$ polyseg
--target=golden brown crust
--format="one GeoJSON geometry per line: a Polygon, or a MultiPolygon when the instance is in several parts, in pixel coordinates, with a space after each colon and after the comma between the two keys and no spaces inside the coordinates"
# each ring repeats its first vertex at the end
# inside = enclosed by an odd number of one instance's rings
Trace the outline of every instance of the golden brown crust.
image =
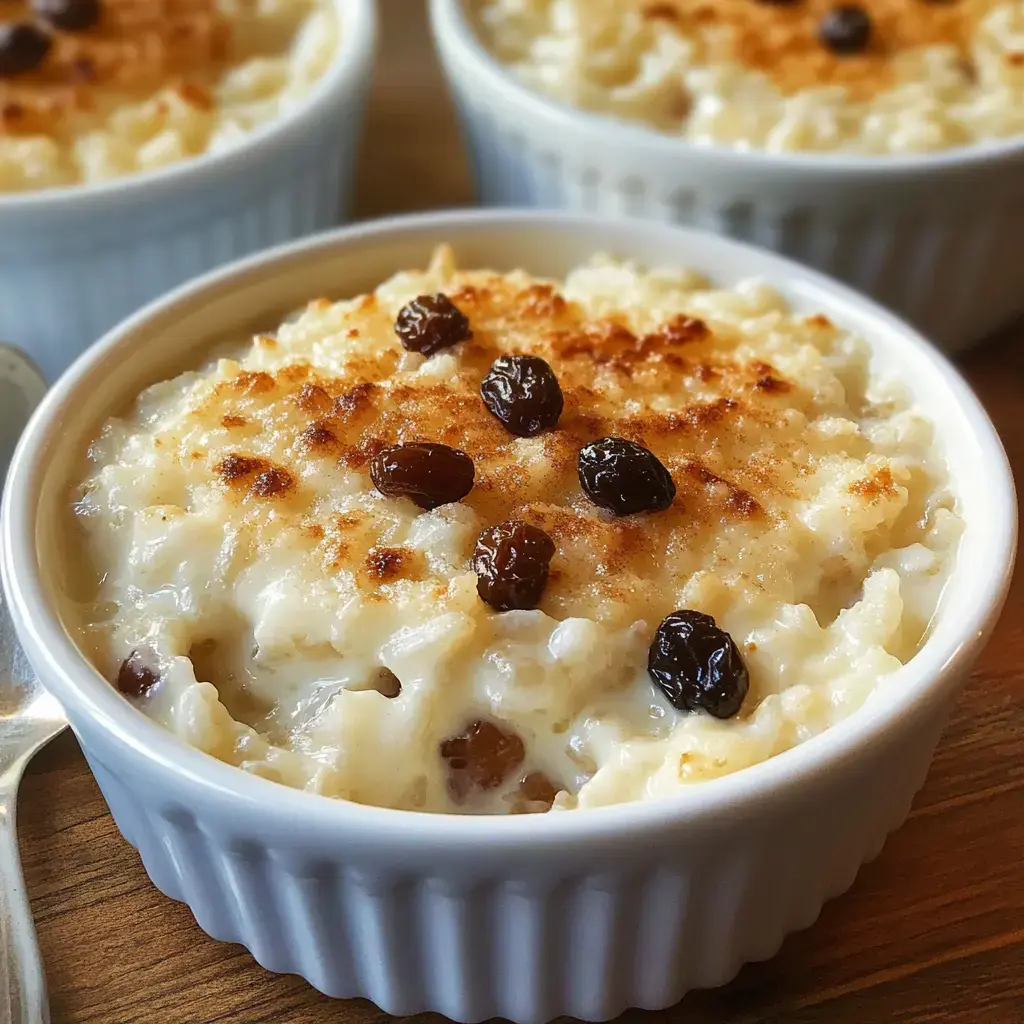
{"type": "MultiPolygon", "coordinates": [[[[473,323],[474,339],[459,346],[459,370],[450,376],[394,374],[401,347],[346,359],[344,373],[334,378],[300,362],[273,373],[242,371],[215,387],[194,412],[216,423],[235,416],[253,423],[289,423],[283,448],[308,465],[339,465],[364,475],[369,490],[368,460],[385,445],[416,440],[442,442],[470,453],[476,468],[476,485],[464,500],[487,524],[517,518],[546,529],[558,546],[545,606],[557,615],[560,600],[571,602],[580,585],[573,568],[582,549],[599,564],[596,585],[610,595],[678,544],[706,550],[723,527],[764,531],[784,522],[795,475],[806,459],[791,421],[795,410],[810,411],[814,399],[763,359],[745,361],[735,356],[735,342],[693,317],[673,316],[637,334],[613,316],[594,320],[547,285],[519,284],[508,278],[478,276],[473,284],[456,285],[449,295],[473,323]],[[596,509],[580,492],[576,467],[578,452],[586,442],[611,433],[648,445],[670,470],[678,488],[676,500],[665,513],[616,519],[596,509]],[[513,437],[486,409],[479,396],[480,383],[496,356],[511,352],[533,353],[549,361],[560,382],[566,405],[556,428],[528,441],[513,437]],[[536,454],[524,462],[524,445],[536,454]]],[[[382,526],[365,515],[323,516],[303,497],[288,507],[306,523],[305,535],[319,547],[325,571],[361,571],[375,585],[409,575],[409,558],[395,554],[381,535],[382,526]]],[[[354,305],[353,320],[369,335],[393,337],[389,312],[365,301],[354,305]]],[[[236,479],[252,494],[251,479],[270,468],[233,462],[217,467],[221,478],[236,479]]],[[[288,460],[280,468],[296,479],[303,470],[288,460]]]]}
{"type": "Polygon", "coordinates": [[[267,468],[269,464],[265,459],[239,454],[233,454],[224,458],[214,467],[214,471],[226,485],[232,486],[251,477],[267,468]]]}
{"type": "MultiPolygon", "coordinates": [[[[95,109],[99,93],[143,97],[168,86],[185,102],[201,110],[210,110],[214,102],[209,89],[213,73],[223,68],[231,56],[231,22],[218,12],[215,0],[101,0],[101,18],[93,28],[78,32],[53,31],[53,44],[39,69],[10,78],[0,78],[0,133],[57,135],[78,112],[87,113],[95,109]]],[[[3,11],[4,21],[34,20],[28,3],[6,0],[3,11]]]]}
{"type": "Polygon", "coordinates": [[[283,494],[294,486],[294,481],[290,473],[286,470],[279,467],[271,467],[258,474],[253,481],[250,487],[250,492],[253,496],[261,498],[272,498],[283,494]]]}
{"type": "Polygon", "coordinates": [[[835,55],[818,40],[818,27],[822,18],[839,0],[803,0],[785,5],[751,0],[637,0],[645,17],[678,25],[682,31],[720,27],[727,30],[726,52],[715,55],[766,73],[786,94],[821,85],[843,85],[860,98],[869,96],[893,84],[892,57],[902,52],[934,45],[950,45],[966,57],[979,22],[1001,0],[947,0],[929,3],[924,0],[856,0],[873,21],[869,49],[861,54],[835,55]]]}
{"type": "Polygon", "coordinates": [[[301,449],[307,452],[329,453],[338,447],[338,438],[325,421],[317,421],[304,430],[299,438],[299,444],[301,449]]]}
{"type": "MultiPolygon", "coordinates": [[[[283,494],[294,487],[294,479],[289,471],[262,458],[239,454],[233,454],[225,457],[214,466],[214,472],[226,486],[236,491],[244,488],[251,496],[262,499],[273,498],[283,494]]],[[[202,458],[201,453],[192,453],[193,458],[202,458]]]]}
{"type": "Polygon", "coordinates": [[[368,577],[376,583],[389,583],[401,578],[412,578],[416,576],[419,563],[418,553],[407,548],[372,547],[369,551],[365,560],[365,566],[368,577]]]}
{"type": "MultiPolygon", "coordinates": [[[[245,501],[245,523],[293,531],[325,574],[346,573],[362,580],[369,599],[388,600],[387,585],[415,579],[434,584],[439,602],[446,600],[449,572],[418,556],[394,555],[404,539],[393,518],[411,513],[371,503],[339,515],[330,498],[336,478],[340,494],[373,493],[368,463],[383,447],[405,441],[441,442],[469,453],[475,465],[475,486],[462,502],[476,513],[474,529],[517,518],[546,530],[557,547],[541,608],[556,617],[585,613],[611,619],[625,606],[652,619],[666,611],[639,581],[663,577],[666,565],[699,565],[712,570],[725,558],[729,570],[755,575],[763,570],[762,556],[738,566],[736,552],[770,550],[776,535],[780,562],[804,527],[792,510],[821,486],[815,475],[823,459],[853,443],[857,459],[869,456],[868,441],[808,433],[808,423],[837,414],[826,397],[766,359],[766,350],[734,325],[642,310],[594,316],[553,289],[524,277],[457,273],[447,292],[472,323],[473,339],[425,364],[404,352],[393,330],[396,307],[363,299],[349,304],[340,326],[326,329],[314,317],[307,329],[332,356],[333,371],[312,366],[297,355],[274,372],[231,369],[211,387],[199,386],[190,407],[194,428],[220,448],[217,476],[245,501]],[[582,445],[606,435],[622,436],[648,446],[671,472],[678,494],[664,512],[616,518],[596,508],[580,489],[576,463],[582,445]],[[499,354],[535,354],[550,363],[564,394],[564,408],[556,427],[533,438],[516,438],[487,410],[480,397],[480,383],[499,354]],[[274,466],[292,479],[287,501],[273,506],[254,495],[251,481],[274,466]],[[247,456],[221,424],[235,416],[260,427],[247,456]],[[270,453],[265,465],[240,462],[256,453],[270,453]]],[[[791,321],[788,330],[805,333],[809,346],[829,346],[837,328],[823,318],[791,321]]],[[[867,505],[893,497],[880,477],[871,484],[848,482],[849,503],[867,505]]],[[[310,342],[282,338],[282,347],[304,349],[310,342]]]]}
{"type": "Polygon", "coordinates": [[[333,406],[332,398],[321,386],[307,381],[302,385],[296,400],[300,408],[312,414],[325,415],[329,414],[333,406]]]}

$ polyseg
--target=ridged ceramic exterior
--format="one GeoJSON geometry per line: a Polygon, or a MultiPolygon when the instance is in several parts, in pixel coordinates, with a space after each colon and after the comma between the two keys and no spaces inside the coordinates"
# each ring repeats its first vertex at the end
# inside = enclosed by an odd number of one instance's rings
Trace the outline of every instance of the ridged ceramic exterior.
{"type": "Polygon", "coordinates": [[[973,344],[1024,310],[1024,141],[913,158],[788,157],[701,147],[571,109],[527,91],[493,61],[473,37],[461,13],[461,0],[431,0],[435,36],[464,128],[480,200],[489,205],[569,209],[646,218],[695,226],[770,248],[840,278],[898,312],[949,352],[973,344]]]}
{"type": "Polygon", "coordinates": [[[207,810],[168,797],[157,800],[139,785],[133,762],[103,762],[87,731],[80,734],[87,758],[121,832],[138,849],[148,875],[166,895],[189,904],[203,930],[217,939],[244,944],[266,969],[303,976],[326,995],[367,997],[388,1013],[405,1015],[433,1009],[459,1022],[499,1016],[517,1022],[545,1022],[563,1014],[589,1021],[608,1020],[630,1007],[661,1008],[675,1004],[689,989],[722,985],[746,962],[771,958],[787,933],[811,925],[825,900],[848,889],[862,863],[879,853],[888,832],[903,821],[925,774],[944,718],[935,714],[921,721],[883,760],[851,770],[797,801],[773,803],[735,823],[706,830],[696,842],[692,827],[667,828],[655,839],[633,849],[629,837],[603,847],[491,859],[467,852],[417,867],[384,843],[349,849],[342,856],[330,841],[287,850],[207,810]]]}
{"type": "Polygon", "coordinates": [[[244,255],[336,224],[345,215],[374,47],[376,14],[373,0],[338,0],[341,41],[336,61],[302,106],[282,121],[257,132],[233,152],[191,160],[157,173],[100,185],[0,197],[0,338],[26,350],[51,381],[87,346],[136,309],[184,281],[244,255]]]}
{"type": "Polygon", "coordinates": [[[841,893],[904,817],[923,779],[951,702],[997,617],[1012,568],[1016,520],[1012,480],[996,435],[973,395],[933,348],[885,311],[806,269],[721,238],[638,221],[493,211],[403,219],[352,228],[261,257],[187,287],[136,316],[84,356],[51,390],[23,436],[10,470],[0,521],[4,583],[21,640],[39,677],[61,699],[122,835],[137,848],[152,880],[168,896],[188,903],[201,927],[215,938],[242,943],[270,970],[300,974],[329,996],[365,996],[395,1015],[435,1009],[460,1022],[500,1016],[528,1024],[564,1015],[602,1021],[631,1006],[665,1008],[691,988],[722,985],[746,962],[772,956],[787,933],[812,923],[826,899],[841,893]],[[700,267],[725,286],[756,273],[781,286],[801,312],[820,311],[871,339],[883,370],[905,379],[941,434],[966,525],[960,556],[931,637],[910,664],[887,678],[870,704],[815,739],[743,772],[683,789],[671,799],[577,812],[481,818],[391,811],[295,792],[221,763],[187,746],[137,711],[88,666],[61,625],[57,609],[69,560],[62,552],[70,479],[80,476],[82,452],[102,421],[147,384],[202,360],[206,347],[242,323],[259,330],[312,295],[351,296],[396,270],[425,264],[434,244],[450,241],[461,263],[559,276],[603,246],[628,257],[700,267]]]}

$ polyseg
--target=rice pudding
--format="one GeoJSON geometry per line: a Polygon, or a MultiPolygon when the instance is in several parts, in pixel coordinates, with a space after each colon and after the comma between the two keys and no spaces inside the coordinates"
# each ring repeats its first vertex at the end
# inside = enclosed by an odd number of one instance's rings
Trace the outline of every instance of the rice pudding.
{"type": "Polygon", "coordinates": [[[933,432],[900,383],[875,376],[868,344],[821,316],[796,316],[776,290],[754,280],[723,291],[690,271],[644,268],[599,256],[558,282],[458,267],[443,247],[426,270],[399,273],[370,294],[343,301],[316,298],[270,333],[227,341],[220,359],[145,390],[123,416],[108,421],[87,455],[73,499],[72,545],[87,552],[94,578],[68,616],[96,667],[143,711],[192,745],[249,772],[312,792],[395,808],[468,813],[565,810],[654,797],[754,764],[821,732],[890,685],[921,643],[955,558],[962,525],[933,432]]]}
{"type": "Polygon", "coordinates": [[[236,145],[256,128],[288,113],[325,71],[336,51],[338,26],[332,0],[34,0],[30,2],[5,2],[0,29],[0,191],[10,192],[94,182],[147,171],[236,145]]]}
{"type": "Polygon", "coordinates": [[[779,152],[798,151],[892,154],[926,152],[1024,133],[1024,0],[718,0],[467,0],[467,8],[484,44],[528,86],[584,109],[643,123],[694,142],[779,152]]]}

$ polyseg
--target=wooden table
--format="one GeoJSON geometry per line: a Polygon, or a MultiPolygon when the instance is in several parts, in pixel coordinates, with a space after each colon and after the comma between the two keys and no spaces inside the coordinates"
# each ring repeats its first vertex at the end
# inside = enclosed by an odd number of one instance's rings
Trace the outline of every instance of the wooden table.
{"type": "MultiPolygon", "coordinates": [[[[850,894],[827,906],[814,928],[790,938],[773,962],[748,967],[726,989],[688,996],[680,1006],[663,1014],[629,1013],[635,1024],[653,1024],[656,1018],[693,1024],[914,1024],[938,1021],[977,1024],[1024,1023],[1024,666],[1024,606],[1019,572],[1002,621],[954,715],[908,824],[890,840],[879,860],[864,869],[850,894]]],[[[49,980],[54,1024],[258,1024],[319,1024],[326,1021],[369,1024],[385,1016],[365,1001],[330,1002],[297,978],[271,975],[255,964],[241,947],[216,943],[200,932],[187,908],[167,900],[148,881],[133,850],[120,838],[71,734],[64,734],[36,759],[23,786],[20,820],[23,858],[49,980]]],[[[383,55],[375,84],[357,201],[360,215],[467,202],[469,193],[458,135],[429,48],[420,0],[385,0],[383,55]]],[[[1024,473],[1024,327],[967,359],[964,366],[995,420],[1017,473],[1024,473]]]]}

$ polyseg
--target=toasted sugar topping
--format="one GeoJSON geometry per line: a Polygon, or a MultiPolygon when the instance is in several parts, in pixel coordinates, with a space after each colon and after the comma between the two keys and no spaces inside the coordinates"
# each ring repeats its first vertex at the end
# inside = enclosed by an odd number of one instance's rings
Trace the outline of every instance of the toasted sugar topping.
{"type": "Polygon", "coordinates": [[[893,84],[892,58],[903,52],[936,45],[953,46],[966,58],[978,24],[1001,0],[858,0],[857,5],[869,15],[872,28],[867,49],[862,53],[839,55],[823,46],[818,35],[822,19],[838,4],[838,0],[802,0],[783,4],[751,0],[664,0],[639,3],[644,18],[676,25],[684,32],[699,30],[706,39],[710,30],[714,41],[709,44],[708,60],[730,60],[768,74],[786,94],[821,85],[844,85],[856,96],[867,96],[893,84]]]}
{"type": "Polygon", "coordinates": [[[374,547],[368,552],[365,562],[366,574],[374,581],[380,583],[391,582],[404,576],[409,577],[415,575],[418,567],[418,553],[405,548],[374,547]]]}
{"type": "MultiPolygon", "coordinates": [[[[330,308],[336,324],[321,350],[333,352],[329,369],[299,361],[266,370],[237,369],[196,395],[185,431],[215,432],[234,458],[245,456],[236,431],[223,426],[240,420],[260,426],[251,452],[266,452],[268,463],[235,474],[245,501],[235,507],[266,545],[291,524],[318,572],[353,574],[376,592],[414,580],[427,583],[443,603],[451,572],[397,553],[405,544],[370,481],[368,462],[383,447],[409,441],[439,442],[469,453],[476,467],[476,484],[462,503],[475,512],[474,529],[517,518],[547,531],[557,547],[541,608],[553,615],[665,615],[674,596],[656,583],[665,572],[685,579],[681,563],[714,567],[720,550],[765,550],[765,537],[784,563],[800,525],[791,509],[815,493],[814,473],[830,451],[870,451],[866,438],[807,438],[808,422],[822,414],[814,395],[760,355],[749,355],[737,328],[675,313],[643,324],[616,310],[594,318],[551,286],[513,275],[455,273],[445,291],[472,323],[473,339],[429,361],[403,352],[392,328],[397,307],[366,299],[330,308]],[[678,491],[671,508],[655,514],[614,517],[599,511],[580,490],[576,461],[582,445],[608,434],[634,440],[651,449],[671,472],[678,491]],[[515,438],[489,413],[480,398],[480,383],[498,354],[537,354],[553,367],[566,398],[557,427],[532,438],[515,438]],[[331,481],[345,471],[358,473],[368,505],[340,516],[329,510],[331,481]],[[253,482],[273,466],[295,482],[285,503],[258,501],[253,482]]],[[[851,486],[847,498],[852,504],[876,502],[879,496],[851,486]]],[[[730,568],[756,576],[762,565],[739,557],[730,568]]],[[[827,322],[802,326],[808,333],[837,331],[827,322]]],[[[209,472],[210,460],[188,473],[209,472]]],[[[170,435],[168,448],[183,443],[170,435]]]]}
{"type": "MultiPolygon", "coordinates": [[[[161,100],[152,116],[173,118],[175,102],[202,114],[215,110],[217,86],[232,68],[261,59],[286,55],[304,18],[313,7],[301,2],[270,8],[253,0],[100,0],[98,22],[84,30],[66,31],[47,23],[45,27],[52,44],[38,67],[23,73],[0,77],[0,135],[49,136],[67,144],[115,111],[155,96],[161,100]]],[[[9,0],[3,5],[2,20],[10,24],[33,24],[36,18],[25,0],[9,0]]]]}
{"type": "MultiPolygon", "coordinates": [[[[294,487],[294,479],[286,469],[274,465],[265,459],[241,454],[230,454],[213,466],[213,471],[228,488],[236,492],[244,490],[253,498],[262,499],[272,498],[283,494],[294,487]]],[[[202,453],[191,453],[193,459],[202,459],[202,453]]]]}
{"type": "MultiPolygon", "coordinates": [[[[57,134],[76,113],[94,109],[99,91],[131,95],[147,94],[165,85],[175,90],[183,101],[203,110],[213,104],[208,88],[209,73],[223,66],[231,55],[231,21],[219,12],[215,0],[102,0],[98,24],[80,32],[53,31],[51,48],[39,68],[16,77],[0,79],[0,132],[20,134],[57,134]]],[[[5,21],[32,21],[30,5],[22,2],[6,2],[3,11],[5,21]]]]}

